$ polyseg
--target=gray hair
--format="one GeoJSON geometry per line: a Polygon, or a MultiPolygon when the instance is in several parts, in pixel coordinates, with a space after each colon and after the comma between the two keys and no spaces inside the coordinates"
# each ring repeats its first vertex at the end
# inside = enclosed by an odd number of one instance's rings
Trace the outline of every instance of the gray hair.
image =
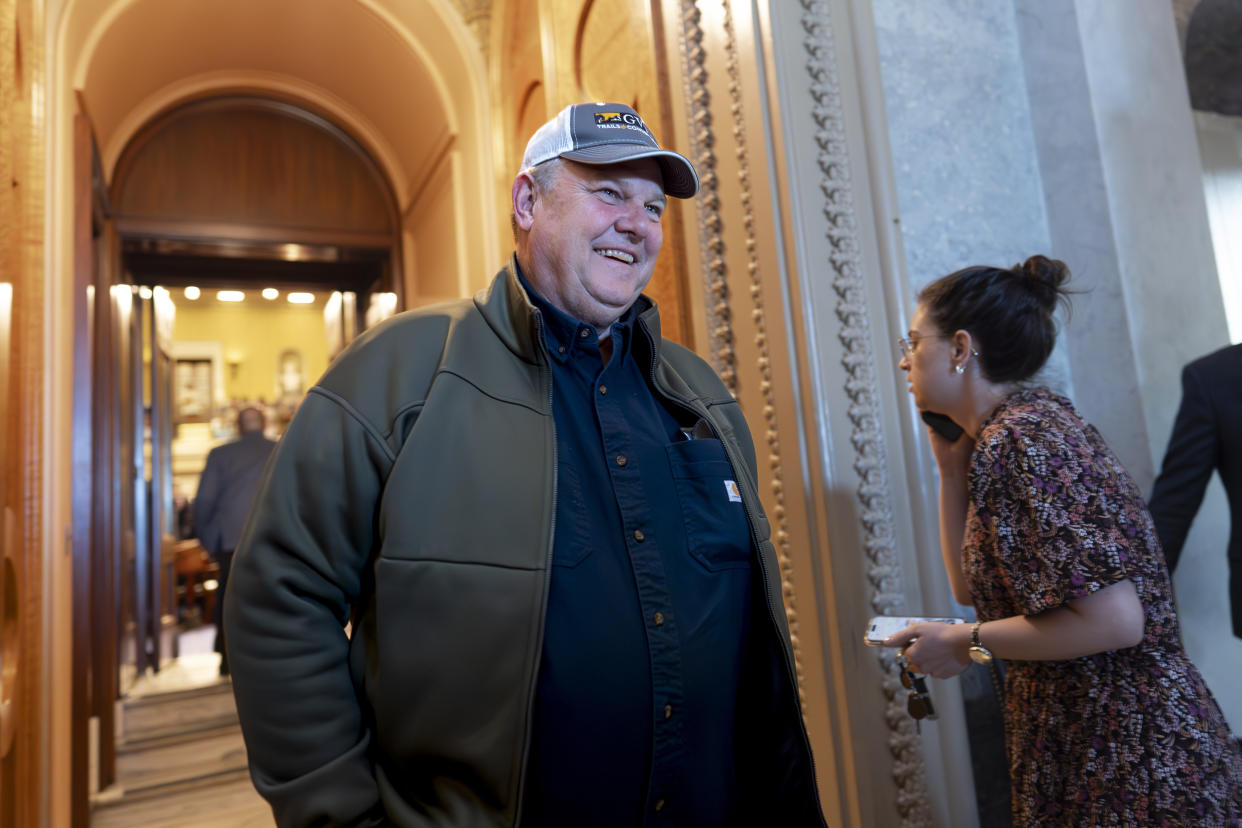
{"type": "MultiPolygon", "coordinates": [[[[519,175],[526,173],[530,175],[537,195],[548,192],[554,185],[561,171],[564,167],[564,163],[561,158],[557,157],[547,161],[522,170],[519,175]]],[[[516,241],[518,229],[515,214],[511,212],[511,228],[516,241]]]]}

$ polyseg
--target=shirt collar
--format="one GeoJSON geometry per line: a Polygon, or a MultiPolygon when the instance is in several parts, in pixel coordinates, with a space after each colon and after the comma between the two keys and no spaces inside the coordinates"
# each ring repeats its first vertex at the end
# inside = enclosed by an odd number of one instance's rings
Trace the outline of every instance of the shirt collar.
{"type": "MultiPolygon", "coordinates": [[[[549,355],[559,362],[565,362],[572,356],[574,349],[589,345],[593,351],[598,349],[597,333],[593,326],[573,317],[551,304],[534,289],[518,266],[517,275],[532,304],[541,314],[544,321],[543,334],[549,355]]],[[[629,348],[632,327],[637,315],[637,301],[611,327],[615,347],[619,345],[623,356],[629,348]]]]}

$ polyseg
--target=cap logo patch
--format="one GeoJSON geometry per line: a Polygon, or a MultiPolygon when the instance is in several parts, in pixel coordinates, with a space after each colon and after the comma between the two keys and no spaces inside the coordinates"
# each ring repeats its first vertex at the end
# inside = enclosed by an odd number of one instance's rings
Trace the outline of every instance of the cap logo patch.
{"type": "Polygon", "coordinates": [[[650,130],[636,114],[617,112],[595,112],[594,117],[595,125],[599,127],[618,129],[639,129],[650,134],[650,130]]]}

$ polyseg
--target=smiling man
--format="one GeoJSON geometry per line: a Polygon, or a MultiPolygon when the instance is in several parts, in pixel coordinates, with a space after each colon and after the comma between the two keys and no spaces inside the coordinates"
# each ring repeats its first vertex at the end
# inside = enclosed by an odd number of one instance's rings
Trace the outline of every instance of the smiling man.
{"type": "Polygon", "coordinates": [[[666,197],[691,198],[699,183],[688,159],[660,147],[637,113],[620,103],[569,106],[532,136],[511,193],[516,252],[489,288],[470,300],[402,314],[361,336],[311,391],[281,442],[234,562],[226,625],[238,706],[254,779],[282,825],[525,826],[823,826],[796,688],[776,558],[757,493],[754,448],[737,404],[706,363],[660,335],[658,309],[642,294],[660,252],[666,197]]]}

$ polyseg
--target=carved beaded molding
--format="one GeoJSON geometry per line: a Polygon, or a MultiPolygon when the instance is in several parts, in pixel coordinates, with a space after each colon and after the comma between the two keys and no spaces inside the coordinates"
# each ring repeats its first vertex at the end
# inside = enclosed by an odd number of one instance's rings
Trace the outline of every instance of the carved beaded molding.
{"type": "Polygon", "coordinates": [[[805,709],[804,672],[801,651],[789,532],[783,482],[783,470],[769,347],[758,256],[748,151],[742,104],[740,71],[731,0],[722,0],[724,30],[726,34],[726,69],[729,79],[728,87],[736,150],[747,259],[747,272],[753,305],[752,316],[756,329],[754,343],[759,353],[760,387],[763,397],[763,413],[772,479],[770,484],[775,506],[772,518],[776,530],[773,540],[778,556],[783,600],[791,636],[800,701],[805,709]]]}
{"type": "MultiPolygon", "coordinates": [[[[696,0],[681,0],[681,50],[685,99],[690,102],[691,154],[700,175],[701,189],[696,201],[701,259],[704,263],[709,357],[732,394],[738,395],[738,379],[724,243],[711,106],[700,12],[696,0]]],[[[726,66],[742,204],[753,319],[757,329],[755,344],[759,352],[760,384],[775,507],[772,517],[775,530],[772,540],[777,553],[783,600],[793,648],[798,694],[805,708],[804,679],[783,478],[770,355],[760,279],[752,195],[741,98],[740,68],[730,0],[722,0],[726,41],[726,66]]]]}
{"type": "Polygon", "coordinates": [[[735,396],[738,392],[736,362],[722,230],[710,96],[707,86],[706,54],[697,0],[681,0],[681,48],[683,95],[688,104],[690,154],[700,178],[700,191],[695,201],[699,229],[698,236],[701,260],[705,270],[703,282],[709,342],[709,358],[725,385],[735,396]]]}
{"type": "MultiPolygon", "coordinates": [[[[903,609],[904,599],[896,550],[885,444],[879,425],[877,387],[867,304],[862,279],[855,214],[833,36],[828,8],[824,0],[800,0],[814,121],[828,238],[831,248],[829,259],[838,301],[836,312],[841,324],[839,336],[845,351],[842,360],[847,376],[844,388],[850,400],[851,442],[855,450],[853,467],[860,478],[858,492],[871,604],[877,613],[897,614],[903,609]]],[[[920,741],[906,710],[891,651],[883,647],[877,651],[884,675],[882,687],[887,700],[885,716],[890,731],[889,744],[893,759],[893,777],[898,787],[897,808],[904,827],[919,828],[933,825],[920,741]]]]}

